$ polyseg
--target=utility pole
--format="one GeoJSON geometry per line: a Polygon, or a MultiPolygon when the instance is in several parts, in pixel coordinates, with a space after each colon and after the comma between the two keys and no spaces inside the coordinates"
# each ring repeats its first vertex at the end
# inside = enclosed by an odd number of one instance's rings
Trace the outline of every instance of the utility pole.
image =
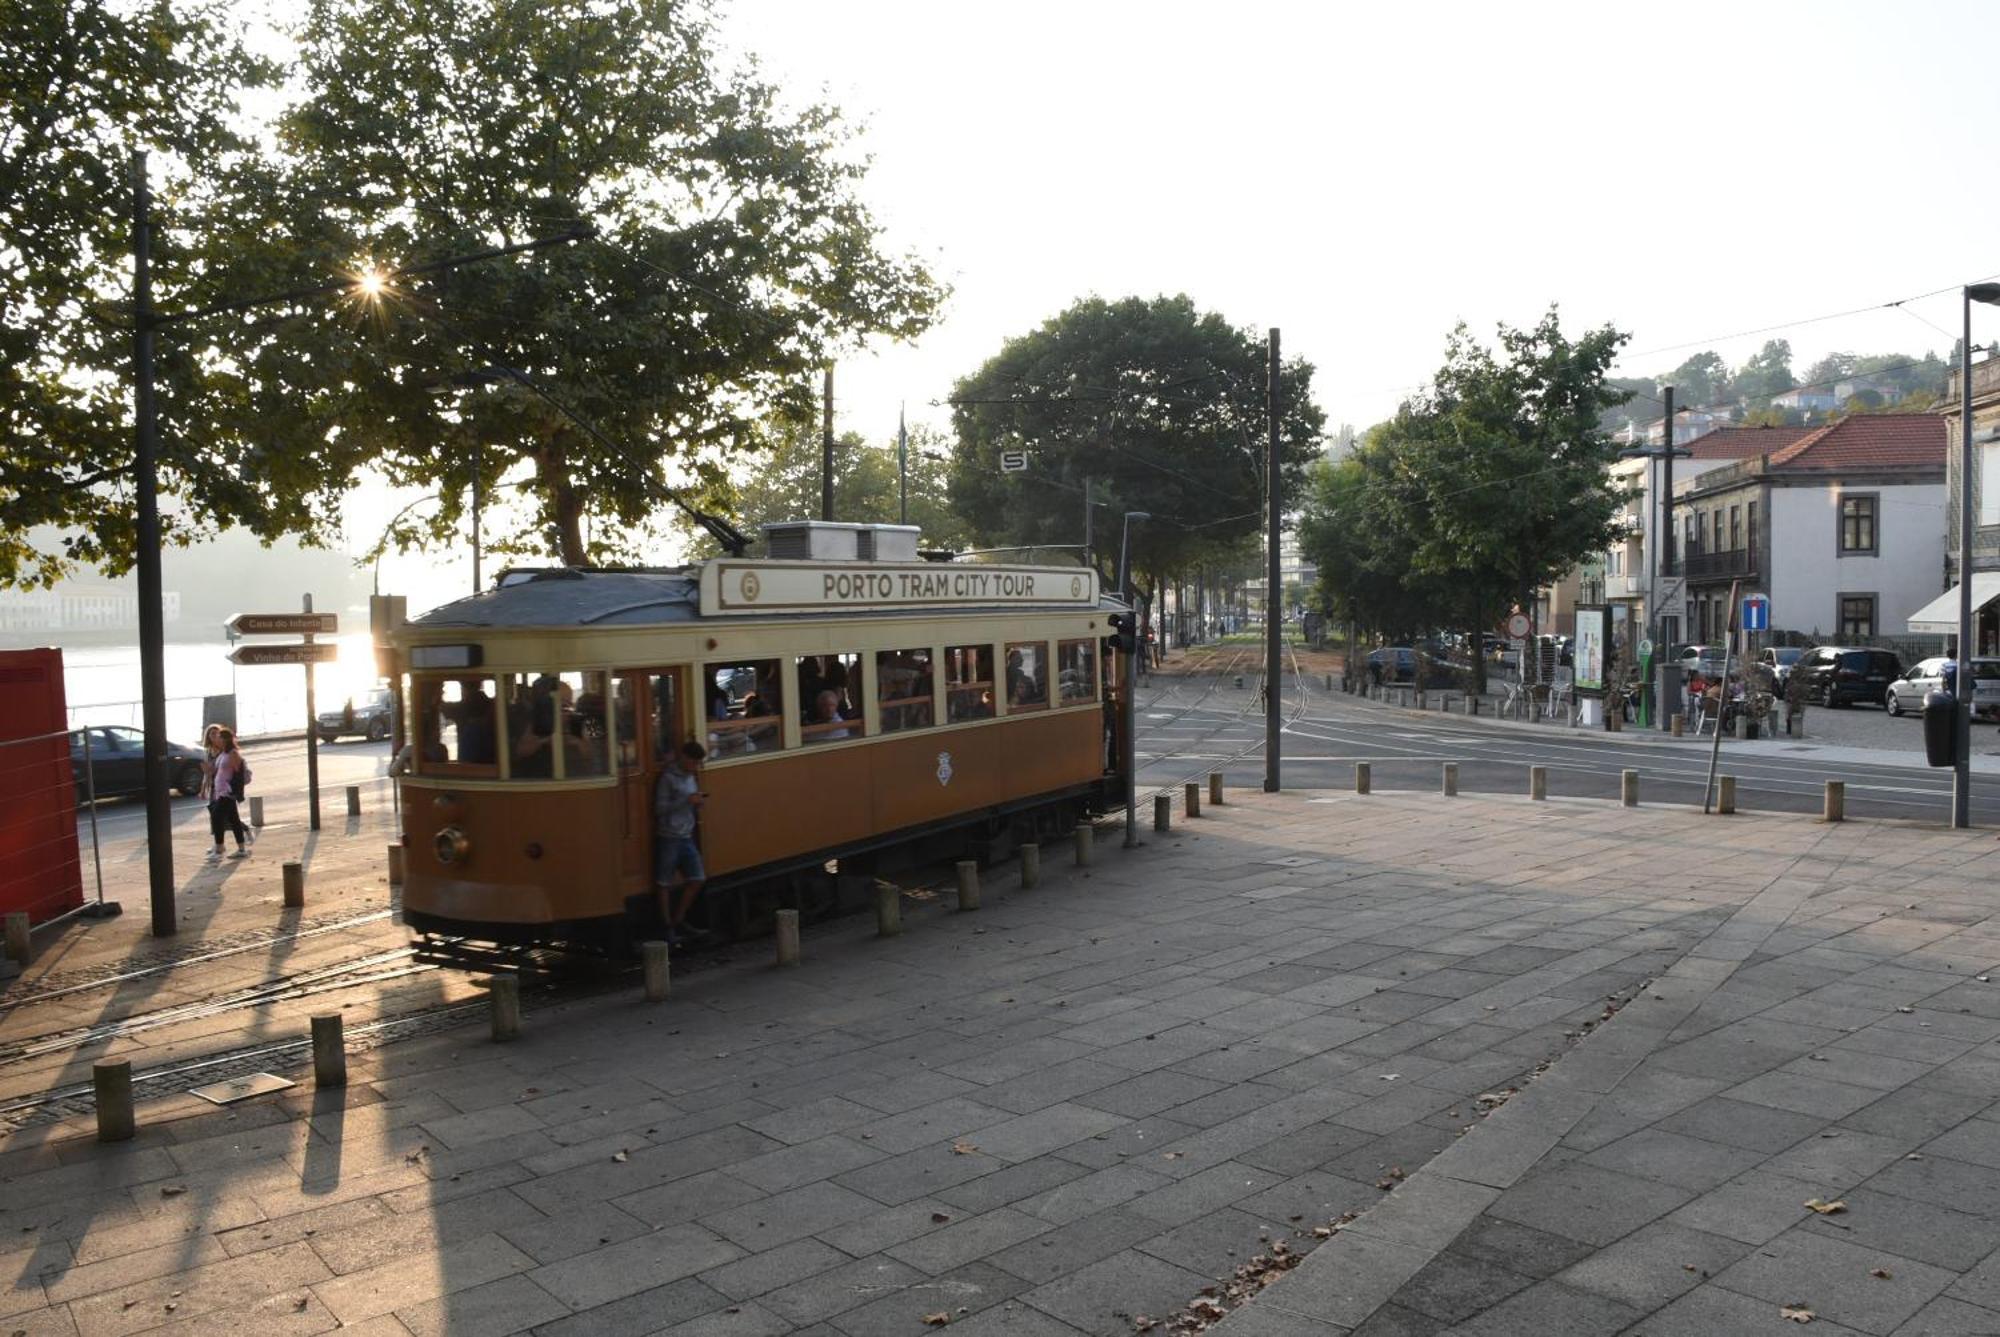
{"type": "Polygon", "coordinates": [[[146,797],[146,821],[152,934],[159,938],[177,932],[171,818],[165,773],[166,721],[164,673],[164,632],[157,482],[157,424],[154,385],[155,312],[152,301],[150,265],[150,193],[146,152],[137,150],[132,159],[135,258],[134,305],[135,452],[137,580],[144,743],[143,774],[146,797]]]}
{"type": "Polygon", "coordinates": [[[1280,460],[1281,372],[1280,331],[1276,327],[1269,330],[1267,407],[1268,433],[1267,488],[1268,494],[1265,700],[1266,730],[1264,792],[1280,791],[1280,721],[1279,700],[1281,685],[1282,592],[1280,585],[1280,562],[1282,483],[1280,460]]]}
{"type": "Polygon", "coordinates": [[[821,520],[831,522],[834,518],[834,488],[833,367],[829,364],[824,372],[823,387],[822,456],[821,520]]]}
{"type": "Polygon", "coordinates": [[[1960,456],[1958,464],[1957,567],[1959,590],[1954,682],[1954,752],[1951,826],[1955,829],[1970,829],[1970,779],[1971,709],[1974,695],[1972,661],[1976,645],[1972,593],[1972,540],[1974,472],[1971,318],[1972,288],[1963,290],[1960,383],[1960,456]]]}
{"type": "Polygon", "coordinates": [[[471,494],[471,512],[472,575],[473,593],[478,594],[482,587],[481,572],[481,467],[483,452],[483,443],[475,442],[473,453],[471,494]]]}
{"type": "Polygon", "coordinates": [[[908,452],[905,407],[899,403],[898,460],[899,498],[899,524],[907,526],[909,522],[907,489],[908,452]]]}
{"type": "MultiPolygon", "coordinates": [[[[1674,534],[1673,516],[1674,386],[1663,386],[1665,435],[1661,465],[1661,491],[1655,559],[1658,572],[1655,603],[1652,613],[1657,662],[1663,664],[1672,657],[1672,647],[1667,641],[1668,623],[1660,603],[1665,598],[1673,572],[1674,534]]],[[[1653,712],[1661,729],[1669,728],[1667,703],[1661,699],[1653,712]]]]}
{"type": "Polygon", "coordinates": [[[1083,544],[1085,565],[1095,568],[1095,559],[1093,539],[1094,525],[1091,493],[1092,479],[1086,475],[1082,481],[1084,513],[1083,544]]]}

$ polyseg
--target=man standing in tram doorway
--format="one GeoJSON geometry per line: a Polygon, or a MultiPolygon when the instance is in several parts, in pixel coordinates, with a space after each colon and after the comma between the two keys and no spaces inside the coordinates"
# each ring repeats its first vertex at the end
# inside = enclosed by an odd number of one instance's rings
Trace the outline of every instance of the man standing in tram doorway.
{"type": "Polygon", "coordinates": [[[682,925],[704,886],[705,871],[696,841],[699,810],[706,797],[699,789],[699,772],[706,753],[700,744],[691,740],[683,743],[659,774],[654,795],[655,839],[654,881],[670,945],[682,945],[682,925]],[[681,878],[678,902],[673,894],[676,876],[681,878]]]}

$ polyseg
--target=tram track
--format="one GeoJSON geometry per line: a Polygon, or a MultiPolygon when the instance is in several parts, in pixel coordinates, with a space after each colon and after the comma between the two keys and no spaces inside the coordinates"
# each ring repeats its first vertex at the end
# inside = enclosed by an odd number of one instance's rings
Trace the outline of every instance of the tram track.
{"type": "MultiPolygon", "coordinates": [[[[1209,742],[1217,734],[1240,722],[1262,701],[1266,683],[1265,673],[1260,672],[1258,689],[1228,718],[1217,723],[1200,738],[1191,740],[1153,756],[1153,763],[1170,762],[1172,758],[1209,742]]],[[[1266,740],[1258,739],[1219,759],[1207,758],[1195,769],[1145,792],[1148,798],[1164,793],[1172,794],[1185,784],[1213,771],[1241,761],[1263,750],[1266,740]]],[[[1294,647],[1288,641],[1284,647],[1295,696],[1282,720],[1282,727],[1289,728],[1303,718],[1310,705],[1312,691],[1294,647]]],[[[1214,676],[1214,680],[1194,705],[1173,718],[1172,723],[1184,718],[1200,707],[1248,651],[1240,648],[1214,676]]]]}

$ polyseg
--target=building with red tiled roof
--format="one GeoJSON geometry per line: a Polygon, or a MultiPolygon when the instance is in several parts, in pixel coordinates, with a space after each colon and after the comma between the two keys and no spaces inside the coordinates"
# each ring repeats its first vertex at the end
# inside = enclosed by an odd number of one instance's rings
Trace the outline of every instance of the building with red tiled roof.
{"type": "Polygon", "coordinates": [[[1674,519],[1691,641],[1719,641],[1730,626],[1730,591],[1768,595],[1773,634],[1827,643],[1863,642],[1905,634],[1908,615],[1938,595],[1944,573],[1946,428],[1938,414],[1858,414],[1822,427],[1754,429],[1717,434],[1711,452],[1744,451],[1737,458],[1675,484],[1674,519]]]}

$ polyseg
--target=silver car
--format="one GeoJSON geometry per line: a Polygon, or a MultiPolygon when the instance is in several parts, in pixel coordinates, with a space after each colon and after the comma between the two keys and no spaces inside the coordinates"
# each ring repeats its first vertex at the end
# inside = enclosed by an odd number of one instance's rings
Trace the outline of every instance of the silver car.
{"type": "MultiPolygon", "coordinates": [[[[1888,713],[1893,716],[1920,712],[1925,695],[1944,686],[1943,672],[1946,666],[1954,661],[1949,656],[1934,656],[1921,661],[1889,684],[1884,701],[1888,713]]],[[[1972,660],[1973,710],[1975,715],[1986,717],[2000,716],[2000,658],[1976,657],[1972,660]]]]}

